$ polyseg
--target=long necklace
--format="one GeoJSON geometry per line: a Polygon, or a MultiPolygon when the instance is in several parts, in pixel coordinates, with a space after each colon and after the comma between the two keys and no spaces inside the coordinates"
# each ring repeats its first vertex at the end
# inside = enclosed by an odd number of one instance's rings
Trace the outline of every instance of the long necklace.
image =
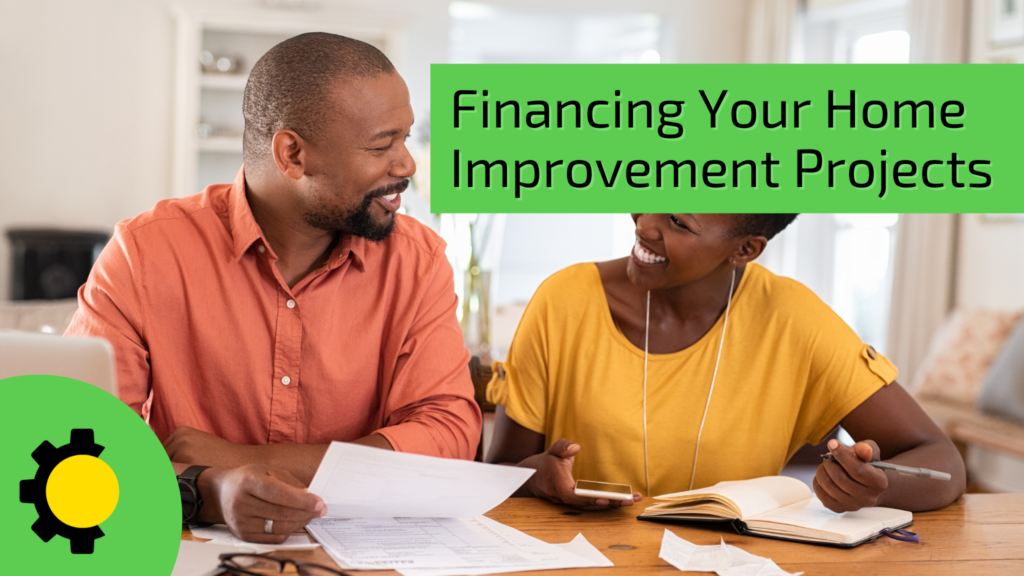
{"type": "MultiPolygon", "coordinates": [[[[715,384],[718,369],[725,338],[731,306],[736,273],[735,267],[732,273],[724,321],[709,391],[701,422],[698,431],[689,486],[689,490],[693,489],[699,452],[700,441],[715,384]]],[[[647,419],[647,387],[649,343],[650,295],[649,289],[647,293],[645,329],[644,364],[643,389],[643,421],[644,443],[645,477],[647,496],[651,497],[650,490],[648,446],[647,419]]]]}

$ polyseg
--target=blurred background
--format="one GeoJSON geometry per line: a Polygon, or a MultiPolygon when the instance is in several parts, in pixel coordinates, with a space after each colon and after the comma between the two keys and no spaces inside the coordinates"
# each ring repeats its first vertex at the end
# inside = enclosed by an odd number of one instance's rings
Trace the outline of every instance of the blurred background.
{"type": "MultiPolygon", "coordinates": [[[[241,163],[242,94],[249,69],[268,48],[294,34],[321,29],[372,42],[392,59],[408,83],[417,120],[411,146],[420,168],[402,209],[439,232],[448,243],[467,346],[484,361],[504,358],[525,304],[543,279],[569,264],[628,256],[633,243],[633,225],[629,215],[434,215],[429,212],[429,66],[433,63],[894,63],[1012,64],[1024,60],[1024,0],[539,0],[456,2],[437,0],[32,0],[3,0],[0,22],[0,125],[5,129],[0,149],[0,328],[61,333],[75,308],[74,295],[117,221],[138,214],[162,199],[193,194],[212,183],[231,182],[241,163]]],[[[1024,491],[1024,367],[1013,360],[1024,356],[1024,215],[944,214],[807,214],[771,243],[760,263],[807,284],[869,342],[900,366],[900,382],[913,391],[967,455],[973,490],[1024,491]]]]}

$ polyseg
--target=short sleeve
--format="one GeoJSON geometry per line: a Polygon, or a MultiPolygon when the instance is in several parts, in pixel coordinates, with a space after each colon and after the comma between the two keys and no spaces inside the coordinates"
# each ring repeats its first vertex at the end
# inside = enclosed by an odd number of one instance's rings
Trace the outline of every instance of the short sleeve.
{"type": "Polygon", "coordinates": [[[511,419],[526,428],[541,434],[546,434],[549,375],[547,346],[550,335],[548,330],[549,312],[549,282],[545,282],[538,290],[526,308],[514,336],[506,362],[494,364],[493,376],[487,387],[487,399],[494,404],[504,406],[507,414],[511,419]]]}
{"type": "Polygon", "coordinates": [[[814,296],[815,303],[807,307],[811,312],[809,319],[814,327],[809,344],[810,359],[808,379],[794,432],[794,440],[817,444],[851,412],[881,388],[895,381],[898,372],[895,366],[885,357],[868,344],[863,343],[860,338],[840,317],[814,296]]]}

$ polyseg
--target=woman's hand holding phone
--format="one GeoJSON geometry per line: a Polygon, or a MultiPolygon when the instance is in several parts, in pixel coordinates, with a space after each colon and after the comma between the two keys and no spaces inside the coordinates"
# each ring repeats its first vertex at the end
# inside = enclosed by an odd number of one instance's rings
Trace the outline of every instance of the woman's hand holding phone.
{"type": "Polygon", "coordinates": [[[620,501],[579,496],[575,494],[575,481],[572,475],[574,458],[581,451],[581,446],[563,438],[558,440],[546,451],[523,460],[519,465],[533,468],[537,471],[528,481],[526,486],[533,496],[550,500],[555,503],[566,504],[584,510],[600,510],[631,505],[642,500],[642,495],[634,492],[632,500],[620,501]]]}

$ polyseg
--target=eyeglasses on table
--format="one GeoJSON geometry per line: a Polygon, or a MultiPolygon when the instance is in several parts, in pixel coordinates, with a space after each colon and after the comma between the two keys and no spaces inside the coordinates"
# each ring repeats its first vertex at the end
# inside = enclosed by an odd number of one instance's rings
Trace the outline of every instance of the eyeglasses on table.
{"type": "Polygon", "coordinates": [[[250,576],[264,576],[254,570],[283,572],[288,565],[294,566],[297,574],[301,576],[351,576],[345,572],[317,564],[289,559],[277,558],[248,553],[228,553],[219,555],[221,569],[226,569],[229,573],[250,576]]]}

